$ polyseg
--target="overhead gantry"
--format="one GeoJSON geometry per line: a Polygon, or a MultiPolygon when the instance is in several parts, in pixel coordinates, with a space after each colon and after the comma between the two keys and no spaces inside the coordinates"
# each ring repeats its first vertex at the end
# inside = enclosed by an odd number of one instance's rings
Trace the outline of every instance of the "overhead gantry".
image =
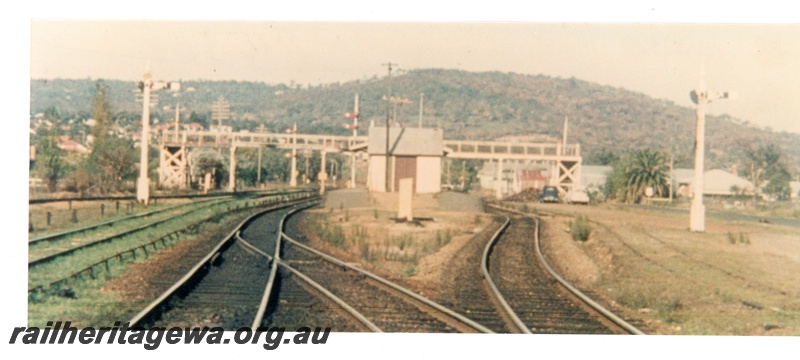
{"type": "MultiPolygon", "coordinates": [[[[320,151],[323,163],[318,177],[322,182],[322,190],[327,176],[324,162],[326,153],[348,151],[367,142],[367,136],[338,136],[301,134],[293,133],[225,132],[215,131],[165,130],[160,133],[160,150],[159,183],[164,188],[183,189],[188,187],[188,171],[189,167],[188,148],[229,148],[230,152],[229,190],[235,190],[235,170],[236,162],[235,157],[236,149],[240,147],[261,149],[265,147],[292,150],[292,156],[293,170],[296,166],[294,154],[299,150],[320,151]]],[[[296,172],[291,172],[290,177],[291,187],[296,184],[296,172]]]]}
{"type": "MultiPolygon", "coordinates": [[[[326,153],[337,152],[350,152],[364,150],[368,142],[368,136],[342,136],[299,134],[291,132],[284,133],[235,132],[172,130],[165,130],[160,133],[161,147],[159,184],[166,188],[186,188],[188,184],[188,148],[229,148],[230,152],[229,190],[235,190],[235,152],[238,147],[256,148],[260,149],[266,147],[291,150],[294,155],[299,150],[319,151],[323,162],[326,153]]],[[[545,143],[504,142],[453,140],[443,140],[444,154],[446,158],[497,161],[497,178],[501,180],[503,164],[517,162],[536,162],[550,166],[550,183],[558,188],[560,192],[567,193],[581,187],[580,178],[582,160],[579,144],[545,143]]],[[[324,186],[326,176],[324,162],[318,177],[324,186]]],[[[495,190],[498,198],[502,196],[501,192],[500,181],[496,181],[495,190]]],[[[296,185],[296,171],[290,174],[290,186],[296,185]]],[[[292,154],[293,169],[297,168],[292,154]]]]}
{"type": "Polygon", "coordinates": [[[568,193],[575,189],[580,188],[581,168],[580,144],[546,143],[502,142],[480,141],[444,140],[445,153],[448,158],[496,161],[498,165],[496,168],[498,181],[495,181],[495,190],[497,199],[502,197],[500,181],[504,162],[536,162],[545,163],[550,166],[550,184],[555,186],[563,193],[568,193]]]}

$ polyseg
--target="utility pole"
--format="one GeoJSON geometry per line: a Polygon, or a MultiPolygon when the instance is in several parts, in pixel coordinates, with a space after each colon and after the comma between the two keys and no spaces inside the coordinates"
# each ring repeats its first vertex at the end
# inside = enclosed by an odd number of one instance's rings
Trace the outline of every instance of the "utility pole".
{"type": "MultiPolygon", "coordinates": [[[[355,141],[358,135],[358,131],[359,103],[359,96],[357,93],[355,96],[354,109],[352,113],[345,113],[345,118],[353,118],[353,124],[345,124],[345,128],[352,129],[353,131],[353,137],[352,144],[355,144],[355,141]]],[[[349,188],[355,188],[356,155],[354,151],[351,151],[351,178],[349,188]]]]}
{"type": "Polygon", "coordinates": [[[674,155],[671,154],[670,159],[670,174],[669,191],[670,195],[669,200],[671,205],[673,202],[674,195],[673,194],[674,190],[673,186],[674,176],[674,155]]]}
{"type": "Polygon", "coordinates": [[[297,141],[296,137],[297,127],[295,122],[293,128],[286,132],[290,132],[293,134],[292,141],[291,165],[290,172],[290,187],[295,188],[297,185],[297,181],[296,177],[297,169],[296,159],[297,151],[297,141]]]}
{"type": "Polygon", "coordinates": [[[215,119],[218,121],[217,136],[217,147],[220,148],[220,140],[222,129],[222,121],[230,119],[230,103],[225,100],[221,95],[216,102],[212,106],[212,123],[215,119]]]}
{"type": "Polygon", "coordinates": [[[424,97],[424,93],[421,93],[420,96],[420,101],[419,120],[419,128],[422,128],[423,110],[424,97]]]}
{"type": "Polygon", "coordinates": [[[263,147],[259,146],[258,151],[258,165],[257,180],[256,187],[258,188],[260,184],[262,168],[262,148],[263,147]]]}
{"type": "Polygon", "coordinates": [[[179,133],[180,113],[180,104],[176,104],[175,124],[175,142],[179,141],[178,136],[179,138],[179,133]]]}
{"type": "Polygon", "coordinates": [[[386,135],[385,170],[385,190],[387,193],[391,191],[391,187],[390,152],[390,117],[391,93],[391,73],[393,64],[390,62],[387,64],[381,64],[388,66],[387,88],[387,92],[386,99],[387,97],[386,120],[386,135]]]}

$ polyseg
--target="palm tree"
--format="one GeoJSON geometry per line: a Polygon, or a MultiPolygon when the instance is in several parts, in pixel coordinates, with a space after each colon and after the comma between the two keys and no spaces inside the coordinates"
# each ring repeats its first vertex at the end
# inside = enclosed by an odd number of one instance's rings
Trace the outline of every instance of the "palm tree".
{"type": "Polygon", "coordinates": [[[637,150],[630,154],[630,158],[624,171],[626,187],[625,193],[626,201],[635,203],[644,196],[647,188],[651,187],[656,195],[660,197],[667,193],[669,173],[669,167],[666,155],[658,151],[649,149],[637,150]]]}

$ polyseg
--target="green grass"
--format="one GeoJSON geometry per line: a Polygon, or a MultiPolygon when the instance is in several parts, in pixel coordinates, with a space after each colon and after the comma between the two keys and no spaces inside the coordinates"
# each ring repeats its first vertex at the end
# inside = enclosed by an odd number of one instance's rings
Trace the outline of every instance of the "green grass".
{"type": "MultiPolygon", "coordinates": [[[[47,321],[58,319],[65,319],[73,322],[73,326],[112,326],[114,321],[126,321],[147,304],[151,299],[133,300],[121,298],[117,295],[103,288],[109,280],[121,276],[127,272],[131,263],[138,263],[147,261],[149,257],[139,250],[136,259],[129,255],[118,261],[114,260],[109,262],[108,270],[102,265],[96,268],[94,279],[85,274],[67,284],[75,294],[75,298],[69,298],[58,296],[57,289],[43,292],[35,292],[29,295],[28,302],[28,325],[43,327],[47,321]]],[[[217,222],[207,222],[200,224],[196,230],[166,242],[167,247],[182,241],[199,241],[207,238],[213,234],[219,235],[241,220],[242,216],[229,213],[224,213],[217,222]]],[[[159,246],[158,252],[165,247],[159,246]]]]}
{"type": "Polygon", "coordinates": [[[77,251],[71,254],[34,267],[28,270],[28,288],[48,284],[82,270],[92,264],[105,258],[113,256],[118,253],[146,244],[173,232],[186,228],[189,224],[210,223],[218,223],[229,213],[228,208],[234,209],[238,207],[244,210],[244,203],[249,202],[252,206],[254,199],[235,200],[231,203],[219,204],[173,219],[154,227],[150,228],[101,244],[77,251]]]}

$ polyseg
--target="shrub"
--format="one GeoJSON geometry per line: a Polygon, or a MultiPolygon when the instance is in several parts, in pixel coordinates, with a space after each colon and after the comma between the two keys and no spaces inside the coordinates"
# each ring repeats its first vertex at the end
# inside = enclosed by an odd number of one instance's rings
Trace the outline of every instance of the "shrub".
{"type": "Polygon", "coordinates": [[[584,241],[588,240],[591,232],[591,227],[588,218],[582,215],[578,215],[575,221],[569,223],[570,232],[573,239],[579,241],[584,241]]]}
{"type": "Polygon", "coordinates": [[[728,232],[727,235],[728,242],[731,244],[736,244],[737,240],[736,241],[736,236],[732,233],[728,232]]]}
{"type": "Polygon", "coordinates": [[[416,273],[416,269],[414,265],[410,265],[406,268],[405,275],[407,277],[411,277],[415,275],[416,273]]]}
{"type": "Polygon", "coordinates": [[[360,256],[363,260],[370,261],[372,253],[371,255],[369,244],[366,240],[364,240],[359,242],[359,248],[360,256]]]}

